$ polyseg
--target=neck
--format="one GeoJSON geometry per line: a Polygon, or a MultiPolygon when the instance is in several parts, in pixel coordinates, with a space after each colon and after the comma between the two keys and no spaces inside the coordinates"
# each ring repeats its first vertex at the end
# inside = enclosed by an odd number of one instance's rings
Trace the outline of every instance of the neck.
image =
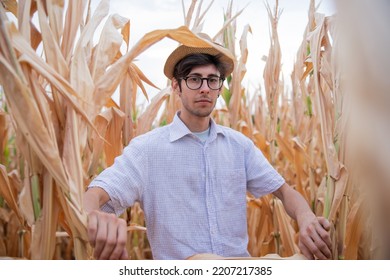
{"type": "Polygon", "coordinates": [[[195,116],[191,115],[186,115],[185,113],[181,112],[179,115],[180,118],[183,122],[188,128],[191,132],[202,132],[208,129],[210,124],[210,116],[202,117],[195,116]]]}

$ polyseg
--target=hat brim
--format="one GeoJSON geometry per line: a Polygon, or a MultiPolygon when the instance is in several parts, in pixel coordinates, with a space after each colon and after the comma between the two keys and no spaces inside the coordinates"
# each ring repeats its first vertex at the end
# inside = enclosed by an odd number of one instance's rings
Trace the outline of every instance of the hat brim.
{"type": "Polygon", "coordinates": [[[207,54],[219,57],[217,58],[226,66],[226,70],[225,77],[229,76],[234,70],[234,58],[232,54],[224,48],[220,46],[215,44],[209,43],[211,47],[191,47],[182,45],[175,49],[168,57],[164,66],[164,74],[170,79],[174,78],[173,77],[174,68],[179,61],[185,57],[191,54],[207,54]]]}

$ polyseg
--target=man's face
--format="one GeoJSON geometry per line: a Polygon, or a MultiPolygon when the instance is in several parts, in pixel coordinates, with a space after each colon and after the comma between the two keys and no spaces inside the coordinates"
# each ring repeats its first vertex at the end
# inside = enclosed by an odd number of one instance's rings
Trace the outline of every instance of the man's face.
{"type": "MultiPolygon", "coordinates": [[[[214,109],[217,99],[221,90],[219,89],[210,89],[206,80],[202,80],[202,86],[198,89],[190,89],[187,85],[185,80],[181,79],[180,81],[181,85],[181,91],[177,81],[173,79],[172,86],[178,93],[181,99],[183,107],[181,113],[189,117],[208,117],[214,109]]],[[[211,64],[210,65],[200,66],[194,67],[191,71],[186,77],[190,77],[209,78],[219,78],[220,74],[215,65],[211,64]]],[[[188,81],[189,85],[191,82],[189,79],[188,81]]]]}

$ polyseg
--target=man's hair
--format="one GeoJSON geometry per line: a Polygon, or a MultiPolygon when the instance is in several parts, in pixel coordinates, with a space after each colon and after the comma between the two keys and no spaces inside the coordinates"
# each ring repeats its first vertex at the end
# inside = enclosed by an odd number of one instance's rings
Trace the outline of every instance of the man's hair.
{"type": "Polygon", "coordinates": [[[222,79],[226,78],[225,77],[227,66],[221,62],[218,56],[214,56],[209,54],[199,53],[194,53],[196,54],[191,54],[187,56],[182,59],[175,65],[173,73],[173,77],[178,81],[189,74],[194,67],[206,65],[210,65],[210,64],[214,65],[220,73],[222,79]]]}

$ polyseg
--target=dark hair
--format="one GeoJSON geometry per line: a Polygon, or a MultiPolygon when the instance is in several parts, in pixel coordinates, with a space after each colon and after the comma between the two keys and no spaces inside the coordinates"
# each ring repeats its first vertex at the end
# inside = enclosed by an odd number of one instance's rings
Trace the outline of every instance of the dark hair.
{"type": "Polygon", "coordinates": [[[191,54],[186,56],[177,63],[174,68],[173,75],[174,78],[179,81],[182,78],[187,76],[191,71],[194,67],[206,65],[211,65],[209,64],[215,65],[219,72],[220,72],[221,78],[225,78],[226,71],[227,67],[224,63],[220,61],[219,56],[215,56],[208,54],[200,53],[191,54]]]}

